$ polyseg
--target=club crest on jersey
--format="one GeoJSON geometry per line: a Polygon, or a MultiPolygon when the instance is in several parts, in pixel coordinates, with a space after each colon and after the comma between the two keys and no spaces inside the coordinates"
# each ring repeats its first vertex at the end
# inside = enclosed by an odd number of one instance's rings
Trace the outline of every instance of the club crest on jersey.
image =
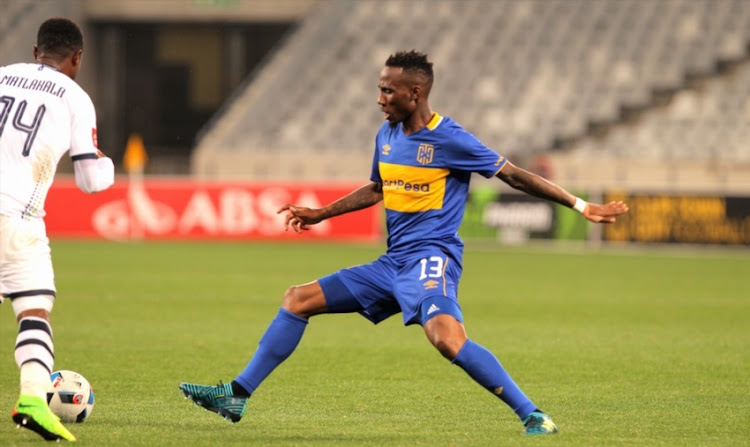
{"type": "Polygon", "coordinates": [[[391,151],[391,146],[388,144],[386,144],[382,146],[382,150],[381,154],[384,155],[389,155],[390,149],[391,151]]]}
{"type": "Polygon", "coordinates": [[[434,146],[426,143],[422,143],[419,147],[417,153],[417,160],[420,164],[425,165],[431,163],[433,160],[434,150],[434,146]]]}

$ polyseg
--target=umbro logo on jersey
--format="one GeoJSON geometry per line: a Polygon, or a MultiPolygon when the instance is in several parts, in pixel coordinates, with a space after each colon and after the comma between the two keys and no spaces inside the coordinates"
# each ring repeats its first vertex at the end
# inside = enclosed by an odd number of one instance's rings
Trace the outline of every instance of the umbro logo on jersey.
{"type": "Polygon", "coordinates": [[[437,288],[439,284],[439,282],[435,280],[430,280],[423,283],[425,290],[428,290],[437,288]]]}
{"type": "Polygon", "coordinates": [[[383,155],[389,155],[390,149],[391,151],[391,146],[387,144],[386,144],[382,146],[382,150],[383,149],[381,153],[383,155]]]}
{"type": "Polygon", "coordinates": [[[429,315],[435,312],[441,310],[435,304],[431,304],[427,311],[427,315],[429,315]]]}

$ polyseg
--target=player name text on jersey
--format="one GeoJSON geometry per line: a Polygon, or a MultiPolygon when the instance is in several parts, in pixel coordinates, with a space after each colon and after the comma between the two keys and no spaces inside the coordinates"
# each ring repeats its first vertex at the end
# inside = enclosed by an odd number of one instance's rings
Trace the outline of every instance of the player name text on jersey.
{"type": "Polygon", "coordinates": [[[62,98],[65,93],[66,89],[61,86],[58,87],[56,83],[47,80],[31,79],[19,76],[13,76],[5,75],[0,80],[0,85],[6,85],[23,89],[39,91],[52,94],[53,95],[62,98]]]}

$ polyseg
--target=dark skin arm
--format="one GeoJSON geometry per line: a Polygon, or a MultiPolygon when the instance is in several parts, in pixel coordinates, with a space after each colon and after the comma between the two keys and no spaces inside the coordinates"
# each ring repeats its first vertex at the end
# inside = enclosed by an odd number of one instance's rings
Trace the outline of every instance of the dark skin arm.
{"type": "Polygon", "coordinates": [[[332,217],[370,207],[380,202],[383,198],[382,183],[378,182],[372,182],[321,208],[314,209],[287,204],[280,208],[277,213],[287,212],[285,223],[285,231],[290,227],[299,234],[304,230],[309,230],[310,226],[332,217]]]}
{"type": "MultiPolygon", "coordinates": [[[[577,198],[561,187],[537,175],[516,166],[507,161],[501,171],[495,176],[515,189],[540,198],[556,202],[572,208],[577,198]]],[[[588,203],[582,214],[587,220],[597,223],[612,223],[616,221],[616,217],[627,212],[629,207],[623,202],[619,201],[605,204],[588,203]]]]}
{"type": "MultiPolygon", "coordinates": [[[[290,226],[295,231],[299,233],[326,219],[372,206],[383,200],[382,184],[378,182],[372,182],[333,202],[322,208],[314,209],[287,204],[280,208],[277,213],[287,212],[284,228],[288,230],[290,226]]],[[[505,166],[496,176],[510,186],[531,195],[556,202],[571,208],[575,202],[576,197],[559,186],[537,175],[515,166],[507,161],[505,166]]],[[[619,201],[602,205],[594,203],[588,203],[583,213],[584,217],[593,222],[602,223],[610,223],[615,222],[617,216],[623,214],[628,211],[628,207],[623,202],[619,201]]]]}

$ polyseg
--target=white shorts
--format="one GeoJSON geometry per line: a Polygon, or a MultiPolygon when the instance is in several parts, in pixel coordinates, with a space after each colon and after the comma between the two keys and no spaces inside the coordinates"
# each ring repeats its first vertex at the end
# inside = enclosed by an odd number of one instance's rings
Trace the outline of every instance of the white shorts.
{"type": "Polygon", "coordinates": [[[49,240],[46,235],[46,228],[43,219],[25,220],[18,218],[0,215],[0,292],[6,298],[16,298],[28,296],[45,295],[55,296],[56,292],[49,240]]]}

